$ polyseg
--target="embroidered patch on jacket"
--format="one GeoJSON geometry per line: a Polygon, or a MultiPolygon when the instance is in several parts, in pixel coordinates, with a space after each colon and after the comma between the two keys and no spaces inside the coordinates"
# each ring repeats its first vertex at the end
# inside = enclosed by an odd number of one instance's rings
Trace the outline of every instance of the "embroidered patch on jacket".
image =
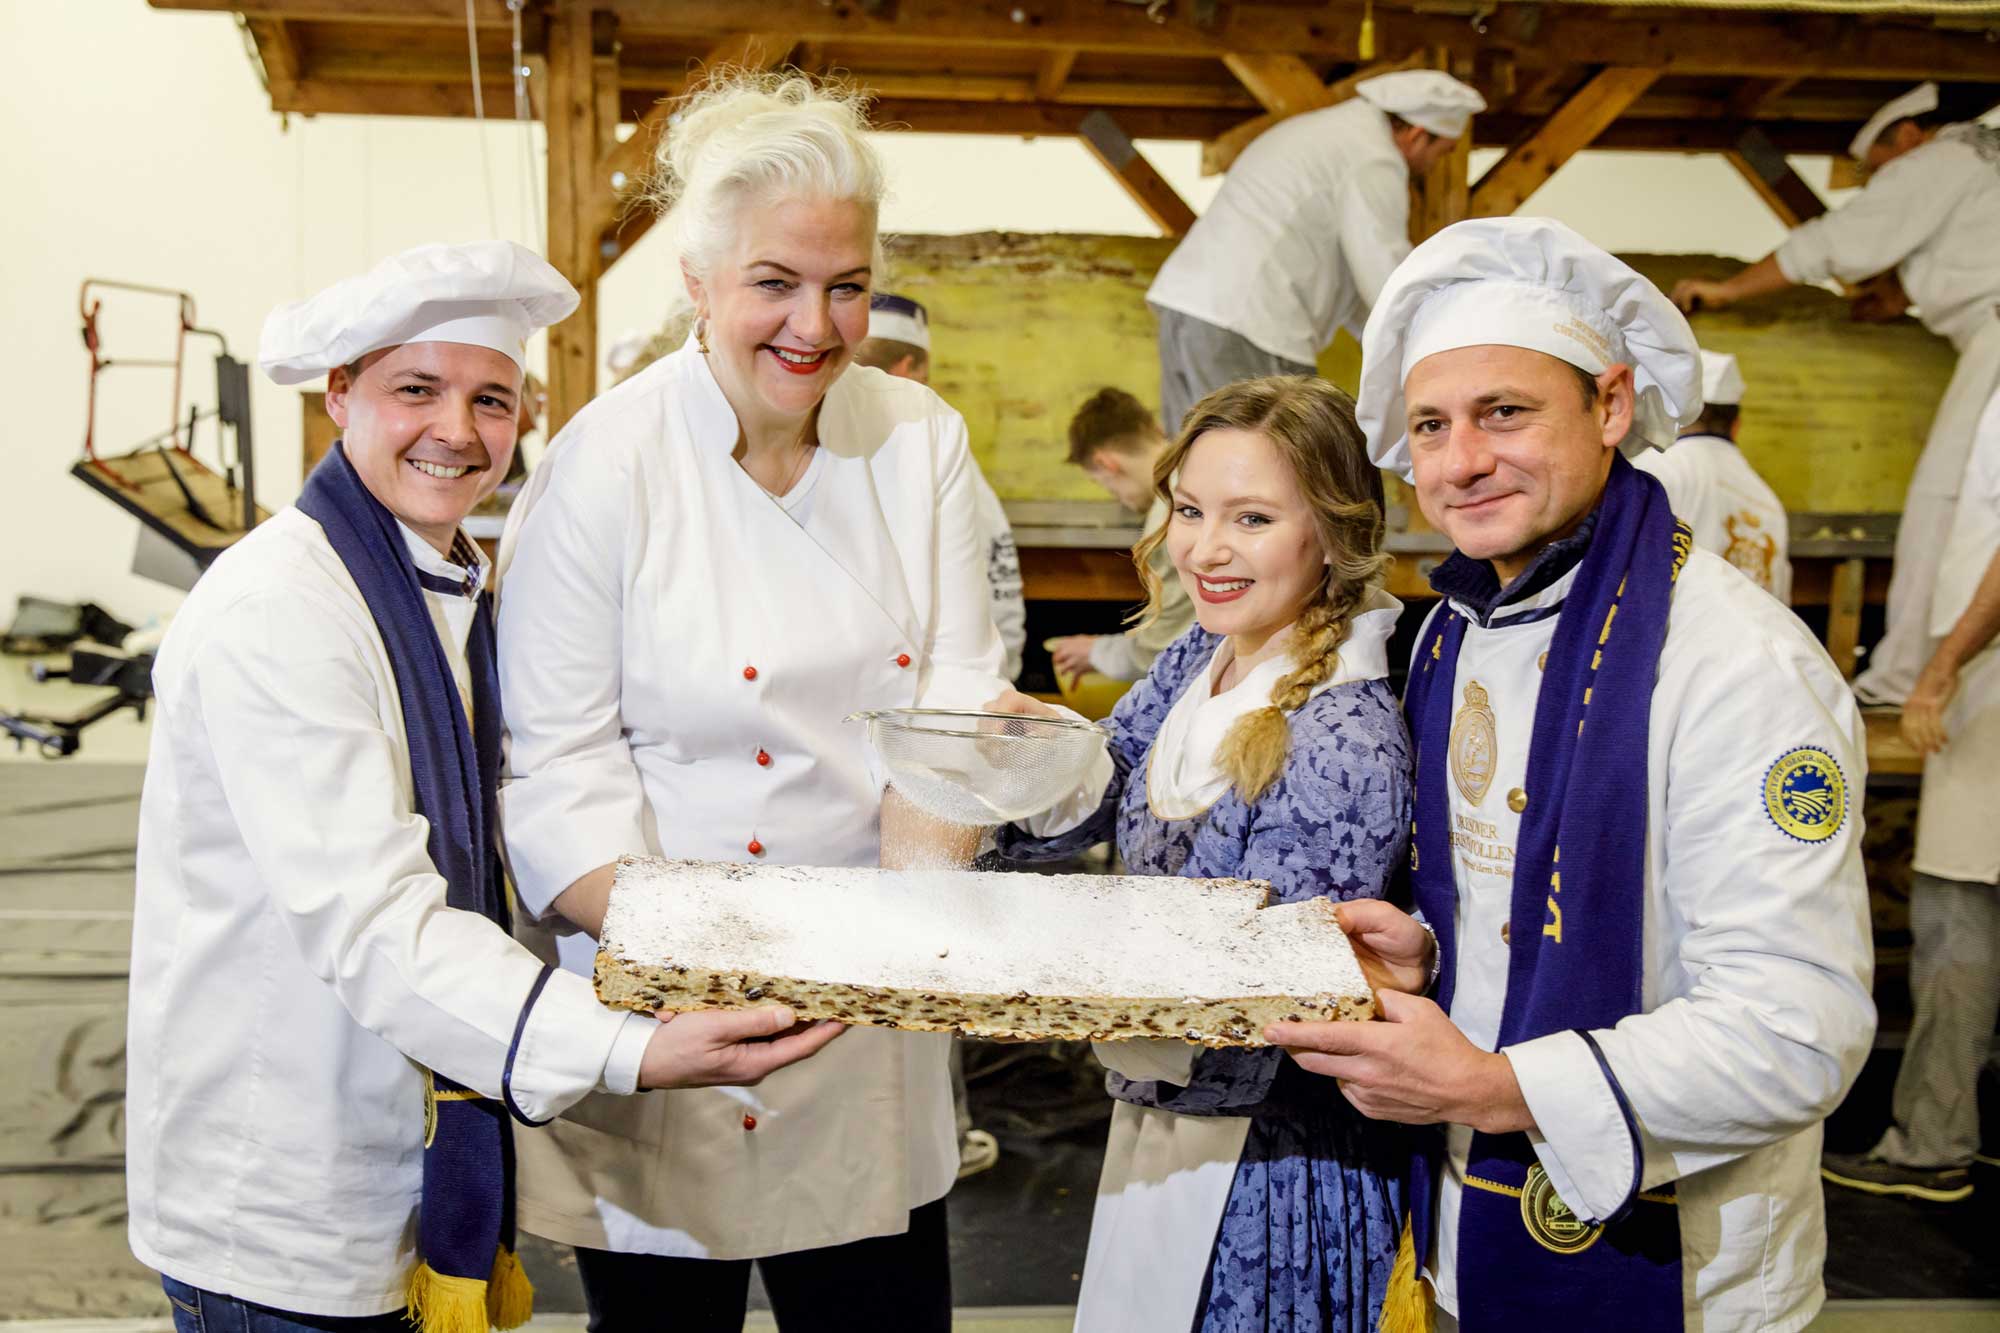
{"type": "Polygon", "coordinates": [[[1799,841],[1813,843],[1829,839],[1844,823],[1847,801],[1846,783],[1841,768],[1828,750],[1807,745],[1790,750],[1771,765],[1764,780],[1764,799],[1768,815],[1781,831],[1799,841]]]}

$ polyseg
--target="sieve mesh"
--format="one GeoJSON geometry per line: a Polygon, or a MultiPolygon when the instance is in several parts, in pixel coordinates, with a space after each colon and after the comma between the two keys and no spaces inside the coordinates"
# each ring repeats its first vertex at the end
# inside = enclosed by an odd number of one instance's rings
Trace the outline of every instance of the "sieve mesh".
{"type": "Polygon", "coordinates": [[[870,742],[892,784],[907,800],[935,818],[960,825],[985,826],[1013,822],[1049,809],[1081,783],[1106,742],[1104,730],[1090,722],[963,710],[927,709],[886,709],[854,714],[847,720],[867,722],[870,742]]]}

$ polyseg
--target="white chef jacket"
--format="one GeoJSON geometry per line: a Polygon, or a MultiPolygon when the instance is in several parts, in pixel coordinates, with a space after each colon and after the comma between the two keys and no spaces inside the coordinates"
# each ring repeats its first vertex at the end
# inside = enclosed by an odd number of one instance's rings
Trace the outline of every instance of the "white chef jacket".
{"type": "MultiPolygon", "coordinates": [[[[1530,1139],[1557,1192],[1582,1220],[1602,1221],[1623,1203],[1636,1174],[1645,1190],[1676,1181],[1688,1326],[1711,1331],[1804,1328],[1823,1301],[1824,1218],[1820,1181],[1821,1121],[1842,1099],[1870,1048],[1872,949],[1861,847],[1866,738],[1851,693],[1824,651],[1792,614],[1712,553],[1697,548],[1679,575],[1649,715],[1643,1012],[1593,1033],[1639,1124],[1645,1159],[1637,1163],[1617,1099],[1583,1038],[1564,1031],[1505,1049],[1538,1127],[1530,1139]],[[1844,805],[1836,831],[1818,842],[1792,838],[1767,813],[1765,782],[1776,764],[1806,746],[1830,755],[1844,778],[1844,805]]],[[[1505,939],[1520,818],[1508,797],[1524,787],[1542,661],[1559,621],[1551,616],[1465,630],[1451,703],[1457,719],[1471,681],[1486,689],[1496,725],[1492,779],[1477,803],[1453,780],[1449,796],[1458,891],[1453,1020],[1477,1047],[1495,1048],[1510,964],[1505,939]]],[[[1429,1263],[1442,1308],[1458,1314],[1455,1266],[1460,1201],[1473,1131],[1449,1127],[1436,1250],[1429,1263]]],[[[1496,620],[1562,603],[1575,571],[1539,593],[1500,608],[1496,620]]],[[[1428,622],[1415,651],[1425,653],[1435,632],[1428,622]]]]}
{"type": "Polygon", "coordinates": [[[1794,228],[1775,252],[1780,271],[1792,283],[1863,282],[1893,268],[1926,328],[1950,340],[1961,354],[1992,318],[2000,300],[2000,176],[2000,130],[1967,123],[1944,127],[1930,142],[1886,164],[1848,204],[1794,228]]]}
{"type": "Polygon", "coordinates": [[[1788,558],[1789,530],[1785,508],[1767,482],[1756,472],[1733,441],[1720,435],[1685,435],[1668,450],[1643,450],[1631,459],[1634,465],[1656,477],[1666,489],[1674,513],[1692,529],[1696,545],[1716,553],[1788,605],[1793,571],[1788,558]]]}
{"type": "MultiPolygon", "coordinates": [[[[128,1045],[127,1164],[131,1247],[141,1261],[191,1285],[297,1313],[368,1317],[401,1308],[411,1265],[425,1123],[425,1066],[497,1097],[517,1018],[542,965],[486,918],[446,907],[446,886],[427,854],[428,824],[414,812],[409,753],[391,662],[361,594],[315,520],[289,507],[243,538],[203,575],[165,636],[154,670],[157,709],[140,812],[128,1045]]],[[[630,1093],[654,1019],[604,1010],[582,978],[554,975],[531,1013],[513,1066],[512,1093],[527,1115],[552,1116],[597,1086],[630,1093]]],[[[463,651],[476,603],[425,592],[458,680],[432,685],[467,692],[463,651]]],[[[423,569],[460,580],[468,574],[405,529],[406,544],[423,569]]]]}
{"type": "MultiPolygon", "coordinates": [[[[2000,883],[2000,820],[1994,819],[1993,796],[1996,775],[2000,775],[2000,644],[1991,644],[1960,669],[1959,691],[1945,713],[1947,748],[1926,758],[1913,865],[1920,872],[1964,882],[2000,883]]],[[[1994,393],[1979,421],[1954,519],[1945,547],[1931,621],[1931,633],[1938,638],[1948,634],[1969,607],[1974,593],[2000,546],[2000,392],[1994,393]]]]}
{"type": "Polygon", "coordinates": [[[1394,144],[1388,114],[1359,98],[1288,118],[1258,136],[1230,168],[1218,194],[1162,267],[1147,294],[1148,303],[1186,314],[1238,334],[1269,354],[1309,366],[1342,326],[1358,337],[1389,274],[1408,253],[1409,168],[1394,144]]]}
{"type": "MultiPolygon", "coordinates": [[[[833,383],[822,406],[808,501],[796,513],[764,491],[731,457],[739,426],[705,359],[691,343],[595,400],[562,431],[511,512],[501,554],[500,670],[510,738],[501,794],[503,835],[526,915],[539,916],[578,877],[627,853],[836,867],[878,864],[880,787],[860,727],[842,722],[854,710],[900,706],[978,707],[1003,689],[963,418],[923,385],[855,366],[833,383]]],[[[547,1130],[520,1133],[520,1223],[534,1234],[594,1248],[712,1258],[762,1257],[905,1231],[909,1211],[944,1195],[959,1161],[946,1065],[948,1036],[855,1029],[817,1058],[778,1072],[753,1089],[694,1089],[628,1099],[587,1098],[547,1130]]],[[[596,944],[556,918],[518,928],[532,946],[588,977],[596,944]]]]}
{"type": "Polygon", "coordinates": [[[1026,639],[1026,609],[1020,555],[1005,510],[1001,501],[974,462],[972,476],[982,547],[986,556],[987,580],[992,617],[1003,646],[1002,676],[1010,682],[1020,676],[1026,639]]]}

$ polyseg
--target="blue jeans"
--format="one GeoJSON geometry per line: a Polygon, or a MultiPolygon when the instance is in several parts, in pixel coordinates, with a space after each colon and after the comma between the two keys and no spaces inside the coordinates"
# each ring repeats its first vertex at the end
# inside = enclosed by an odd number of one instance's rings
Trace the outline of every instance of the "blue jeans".
{"type": "Polygon", "coordinates": [[[162,1286],[171,1303],[176,1333],[410,1333],[411,1327],[400,1310],[373,1316],[353,1317],[323,1316],[282,1311],[191,1286],[162,1274],[162,1286]]]}

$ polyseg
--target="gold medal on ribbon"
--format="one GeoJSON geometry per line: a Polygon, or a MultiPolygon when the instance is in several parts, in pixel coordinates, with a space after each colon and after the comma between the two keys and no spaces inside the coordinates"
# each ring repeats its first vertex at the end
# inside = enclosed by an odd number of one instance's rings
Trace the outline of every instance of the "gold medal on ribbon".
{"type": "Polygon", "coordinates": [[[1453,721],[1451,738],[1450,765],[1454,781],[1462,797],[1473,806],[1480,805],[1493,779],[1497,756],[1497,729],[1495,715],[1489,705],[1487,691],[1476,681],[1468,681],[1464,694],[1464,702],[1453,721]]]}
{"type": "Polygon", "coordinates": [[[1556,1192],[1543,1167],[1538,1163],[1530,1167],[1521,1196],[1521,1214],[1525,1228],[1535,1241],[1554,1253],[1568,1255],[1581,1253],[1596,1243],[1603,1233],[1604,1226],[1582,1222],[1556,1192]]]}

